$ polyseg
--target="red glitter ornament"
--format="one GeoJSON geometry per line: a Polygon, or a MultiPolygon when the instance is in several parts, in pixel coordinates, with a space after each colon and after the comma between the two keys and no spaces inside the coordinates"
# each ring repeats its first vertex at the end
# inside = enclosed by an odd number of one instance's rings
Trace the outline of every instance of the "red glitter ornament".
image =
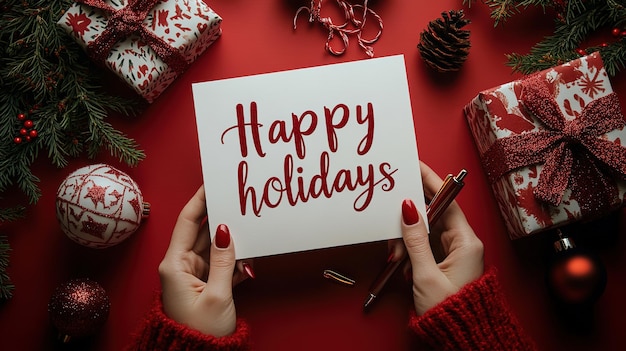
{"type": "Polygon", "coordinates": [[[51,322],[58,331],[59,335],[63,342],[69,342],[71,338],[79,338],[91,335],[98,331],[106,321],[108,317],[110,306],[110,301],[104,289],[97,283],[88,279],[75,279],[67,282],[56,288],[50,299],[48,306],[48,310],[51,322]]]}

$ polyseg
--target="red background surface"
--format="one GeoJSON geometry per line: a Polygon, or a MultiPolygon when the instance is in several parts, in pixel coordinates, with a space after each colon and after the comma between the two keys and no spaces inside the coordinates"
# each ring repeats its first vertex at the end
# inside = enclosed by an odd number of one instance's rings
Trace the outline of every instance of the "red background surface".
{"type": "MultiPolygon", "coordinates": [[[[191,83],[363,59],[368,59],[353,39],[345,55],[337,58],[323,51],[327,33],[320,25],[307,25],[305,14],[300,18],[298,30],[291,29],[296,8],[307,1],[264,1],[214,0],[207,3],[224,18],[223,35],[195,64],[137,118],[110,118],[110,122],[138,141],[148,157],[135,169],[104,156],[97,160],[75,159],[66,169],[54,169],[43,156],[34,167],[44,193],[37,205],[29,207],[26,220],[3,225],[2,232],[8,235],[13,251],[8,272],[16,286],[13,299],[0,304],[0,348],[7,350],[41,350],[64,349],[119,350],[130,341],[130,335],[150,306],[154,291],[160,287],[156,269],[168,246],[171,230],[181,208],[202,182],[200,158],[194,118],[191,83]],[[93,250],[74,243],[59,230],[54,211],[56,189],[63,179],[77,167],[105,161],[127,172],[136,180],[153,210],[150,218],[123,244],[104,250],[93,250]],[[99,282],[107,291],[112,303],[109,320],[96,336],[61,346],[48,319],[47,303],[55,287],[69,279],[84,276],[99,282]]],[[[623,210],[601,222],[581,227],[579,241],[602,256],[608,272],[608,285],[591,318],[592,327],[580,333],[564,324],[548,299],[543,281],[546,254],[550,252],[550,240],[543,235],[512,243],[508,238],[480,164],[461,108],[480,91],[521,77],[505,65],[507,52],[525,53],[544,36],[552,34],[552,15],[544,15],[538,10],[527,10],[495,29],[487,7],[479,2],[464,11],[471,22],[471,53],[460,73],[448,75],[433,74],[425,67],[416,48],[420,32],[443,11],[462,8],[462,1],[420,1],[378,0],[369,4],[383,19],[385,28],[381,40],[374,45],[376,57],[405,54],[420,157],[441,175],[468,169],[467,185],[457,199],[485,246],[485,265],[496,267],[508,300],[526,330],[543,350],[626,349],[621,326],[626,305],[626,284],[623,278],[626,266],[623,210]]],[[[238,315],[249,320],[255,350],[317,350],[321,349],[392,350],[416,349],[415,341],[407,329],[408,312],[411,307],[410,286],[399,275],[394,277],[373,310],[367,316],[360,310],[369,285],[387,258],[386,242],[374,243],[255,259],[257,279],[247,281],[234,290],[238,315]],[[321,278],[323,269],[338,269],[358,281],[354,287],[345,287],[321,278]]],[[[625,109],[626,82],[618,76],[611,79],[625,109]]],[[[325,1],[326,10],[335,6],[333,1],[325,1]]]]}

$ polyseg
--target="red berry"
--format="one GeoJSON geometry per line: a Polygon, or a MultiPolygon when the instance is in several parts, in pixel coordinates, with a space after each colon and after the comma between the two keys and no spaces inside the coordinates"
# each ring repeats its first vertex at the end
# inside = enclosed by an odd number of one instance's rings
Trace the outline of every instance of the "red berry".
{"type": "Polygon", "coordinates": [[[26,115],[23,113],[19,113],[17,116],[18,120],[20,120],[21,121],[26,119],[26,115]]]}
{"type": "Polygon", "coordinates": [[[33,121],[31,120],[26,120],[24,123],[24,127],[28,128],[32,128],[33,126],[33,121]]]}
{"type": "Polygon", "coordinates": [[[619,28],[613,28],[611,32],[613,36],[617,37],[618,36],[620,35],[621,31],[619,28]]]}
{"type": "Polygon", "coordinates": [[[33,129],[29,131],[29,136],[32,138],[34,138],[38,136],[38,134],[37,130],[33,129]]]}
{"type": "Polygon", "coordinates": [[[15,137],[14,139],[14,143],[16,144],[20,144],[22,142],[22,138],[20,137],[15,137]]]}
{"type": "Polygon", "coordinates": [[[26,142],[30,142],[31,141],[31,137],[27,135],[27,136],[24,137],[24,139],[26,142]]]}
{"type": "Polygon", "coordinates": [[[624,32],[623,30],[620,34],[620,36],[624,37],[625,35],[626,37],[626,29],[624,32]]]}
{"type": "Polygon", "coordinates": [[[22,135],[26,135],[28,134],[28,130],[26,128],[22,128],[21,130],[20,128],[20,134],[22,135]]]}
{"type": "Polygon", "coordinates": [[[580,55],[582,56],[586,55],[586,51],[580,48],[575,50],[577,51],[576,52],[580,55]]]}
{"type": "Polygon", "coordinates": [[[608,47],[608,44],[607,43],[603,43],[599,46],[604,47],[608,47]]]}

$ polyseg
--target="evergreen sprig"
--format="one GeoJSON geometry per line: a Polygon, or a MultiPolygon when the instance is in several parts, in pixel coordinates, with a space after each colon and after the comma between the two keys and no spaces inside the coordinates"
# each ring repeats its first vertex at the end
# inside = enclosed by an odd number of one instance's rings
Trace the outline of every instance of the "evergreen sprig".
{"type": "Polygon", "coordinates": [[[0,235],[0,299],[4,299],[6,300],[11,298],[14,289],[14,285],[11,281],[8,275],[7,270],[9,263],[9,254],[11,250],[8,241],[7,237],[0,235]]]}
{"type": "MultiPolygon", "coordinates": [[[[496,26],[500,23],[505,21],[514,15],[520,13],[525,9],[531,6],[537,6],[542,7],[545,11],[547,7],[552,7],[556,1],[553,0],[483,0],[481,1],[491,9],[491,18],[494,19],[494,26],[496,26]]],[[[475,0],[463,0],[463,4],[467,4],[469,8],[475,0]]]]}
{"type": "MultiPolygon", "coordinates": [[[[556,14],[554,34],[546,37],[530,49],[528,54],[521,54],[515,53],[507,54],[507,65],[512,67],[516,71],[526,74],[556,66],[589,53],[599,51],[603,59],[606,71],[610,76],[614,76],[626,66],[626,35],[620,33],[613,42],[589,46],[584,48],[580,46],[592,36],[602,30],[609,31],[614,28],[624,32],[624,25],[626,21],[625,0],[482,0],[491,10],[491,16],[494,20],[494,26],[504,22],[513,15],[530,6],[537,6],[543,8],[545,13],[547,8],[553,8],[556,14]]],[[[471,6],[473,0],[464,0],[463,3],[471,6]]]]}
{"type": "Polygon", "coordinates": [[[137,165],[145,156],[134,140],[112,126],[107,120],[110,114],[131,116],[136,114],[141,106],[139,99],[119,97],[111,94],[101,86],[103,69],[93,64],[82,49],[57,23],[63,12],[73,3],[69,0],[8,0],[0,3],[0,96],[0,194],[15,184],[25,194],[31,204],[36,203],[42,193],[38,187],[39,179],[30,169],[41,152],[45,153],[52,164],[59,168],[67,166],[69,157],[77,157],[83,154],[92,159],[103,150],[109,151],[114,157],[131,166],[137,165]],[[24,121],[17,118],[21,113],[34,124],[26,131],[35,130],[36,135],[27,141],[25,136],[20,134],[24,121]]]}
{"type": "MultiPolygon", "coordinates": [[[[142,104],[139,98],[125,98],[111,94],[101,85],[103,69],[93,64],[79,45],[57,23],[65,10],[72,4],[72,0],[1,0],[0,5],[0,196],[11,187],[15,186],[22,191],[30,204],[36,203],[40,197],[39,179],[30,168],[43,152],[54,166],[61,168],[67,166],[69,157],[78,157],[84,154],[91,159],[105,149],[127,165],[136,166],[145,156],[134,140],[112,126],[107,120],[110,114],[132,116],[137,114],[142,104]]],[[[0,298],[10,298],[14,287],[7,274],[10,247],[6,236],[0,236],[0,298]]],[[[16,219],[23,215],[24,207],[0,205],[0,223],[16,219]]]]}
{"type": "MultiPolygon", "coordinates": [[[[14,287],[7,272],[7,269],[9,265],[9,254],[11,250],[8,242],[8,238],[4,235],[0,235],[0,299],[7,299],[11,298],[14,287]]],[[[9,208],[0,208],[0,225],[5,222],[16,220],[23,217],[25,208],[20,206],[9,208]]]]}

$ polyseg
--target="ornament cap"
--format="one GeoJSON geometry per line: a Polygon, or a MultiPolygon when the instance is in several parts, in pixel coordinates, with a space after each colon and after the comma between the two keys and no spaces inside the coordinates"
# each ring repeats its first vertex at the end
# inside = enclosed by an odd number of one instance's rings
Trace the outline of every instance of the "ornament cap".
{"type": "Polygon", "coordinates": [[[559,237],[559,239],[553,243],[554,247],[557,252],[561,252],[567,250],[572,249],[576,247],[573,240],[565,235],[564,235],[560,229],[557,229],[557,233],[559,237]]]}
{"type": "Polygon", "coordinates": [[[143,202],[142,219],[149,217],[151,208],[151,206],[149,202],[143,202]]]}

